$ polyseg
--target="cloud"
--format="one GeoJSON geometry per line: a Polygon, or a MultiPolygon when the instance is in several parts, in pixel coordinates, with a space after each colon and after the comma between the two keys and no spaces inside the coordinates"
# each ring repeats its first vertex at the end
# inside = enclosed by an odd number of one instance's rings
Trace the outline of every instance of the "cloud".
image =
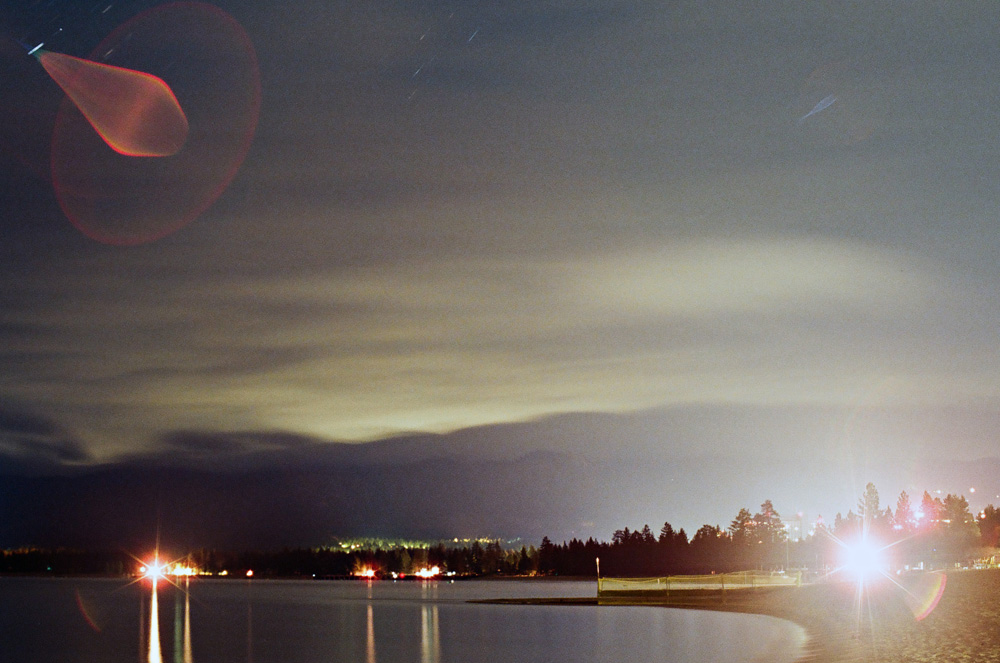
{"type": "MultiPolygon", "coordinates": [[[[987,77],[976,77],[977,96],[944,95],[962,106],[949,113],[932,90],[967,66],[965,55],[929,68],[918,58],[896,79],[896,49],[905,39],[911,55],[939,42],[936,22],[882,20],[870,33],[886,44],[872,60],[909,114],[892,112],[886,135],[849,148],[804,139],[794,123],[802,80],[837,54],[815,51],[868,21],[795,4],[768,15],[735,11],[723,2],[661,6],[599,1],[450,8],[388,3],[245,9],[268,89],[255,146],[229,194],[185,231],[150,246],[114,252],[70,239],[11,248],[0,283],[0,362],[7,370],[0,391],[54,417],[104,457],[162,443],[163,431],[290,430],[310,437],[367,440],[404,430],[441,430],[583,410],[616,411],[681,403],[845,403],[890,380],[900,402],[993,402],[999,397],[992,246],[993,188],[967,163],[970,130],[957,143],[943,129],[981,98],[987,77]]],[[[243,440],[166,439],[177,453],[217,445],[242,454],[243,440]]],[[[851,45],[848,55],[864,58],[868,45],[851,45]]],[[[977,154],[991,153],[976,136],[977,154]]]]}
{"type": "Polygon", "coordinates": [[[836,309],[838,313],[863,309],[882,309],[885,316],[920,305],[936,288],[929,275],[915,274],[913,261],[902,254],[861,244],[830,240],[752,239],[706,239],[675,244],[661,249],[612,254],[588,264],[570,266],[570,278],[579,286],[579,304],[592,309],[608,308],[640,315],[654,313],[680,317],[705,317],[752,313],[765,316],[776,311],[836,309]]]}
{"type": "MultiPolygon", "coordinates": [[[[887,378],[894,380],[893,398],[906,402],[987,397],[996,353],[976,344],[986,330],[964,329],[969,354],[934,355],[933,348],[963,314],[964,284],[925,258],[870,243],[823,238],[799,239],[762,235],[755,238],[698,237],[639,246],[612,243],[606,250],[457,257],[445,252],[413,260],[281,270],[258,267],[226,273],[207,265],[182,270],[171,265],[171,249],[132,254],[115,270],[95,270],[85,261],[64,266],[65,278],[32,284],[33,292],[19,293],[32,315],[12,316],[3,330],[6,363],[17,376],[7,391],[24,402],[60,402],[59,418],[107,457],[154,446],[161,431],[285,430],[311,438],[369,440],[404,431],[446,431],[472,425],[517,421],[567,411],[623,411],[683,403],[846,403],[887,378]]],[[[178,454],[225,444],[231,453],[243,453],[246,440],[200,438],[186,448],[184,435],[165,440],[178,454]]]]}
{"type": "Polygon", "coordinates": [[[92,458],[80,441],[74,438],[53,421],[45,417],[36,415],[21,409],[4,406],[0,408],[0,454],[10,470],[15,466],[33,468],[69,464],[84,463],[92,458]]]}

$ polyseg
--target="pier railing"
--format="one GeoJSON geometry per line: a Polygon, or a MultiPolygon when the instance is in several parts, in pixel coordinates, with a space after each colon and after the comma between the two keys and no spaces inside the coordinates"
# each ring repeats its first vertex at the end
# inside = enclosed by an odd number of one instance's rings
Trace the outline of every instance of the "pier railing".
{"type": "Polygon", "coordinates": [[[748,571],[721,574],[701,575],[684,575],[648,578],[598,578],[598,596],[621,594],[667,593],[674,591],[703,590],[721,590],[748,589],[779,586],[801,586],[802,579],[800,571],[788,573],[781,572],[769,573],[757,571],[748,571]]]}

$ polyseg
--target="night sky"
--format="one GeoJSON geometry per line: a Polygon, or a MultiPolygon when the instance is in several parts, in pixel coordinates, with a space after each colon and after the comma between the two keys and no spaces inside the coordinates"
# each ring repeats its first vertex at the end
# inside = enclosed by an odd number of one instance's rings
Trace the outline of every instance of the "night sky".
{"type": "MultiPolygon", "coordinates": [[[[846,513],[871,479],[891,507],[900,490],[964,492],[975,507],[999,502],[1000,381],[1000,77],[1000,5],[989,3],[618,2],[609,0],[479,2],[329,1],[217,3],[245,30],[260,69],[260,114],[246,158],[217,200],[184,226],[201,182],[227,168],[211,140],[236,145],[251,103],[218,101],[226,82],[248,75],[234,41],[193,32],[163,13],[163,30],[119,36],[193,109],[208,108],[184,150],[119,187],[118,162],[102,171],[102,195],[121,196],[184,227],[157,240],[124,247],[96,241],[73,225],[62,210],[50,169],[62,92],[19,43],[86,58],[115,29],[156,4],[130,1],[22,3],[3,1],[0,16],[0,451],[12,468],[41,473],[130,462],[235,465],[249,453],[277,463],[286,449],[397,438],[462,440],[463,458],[516,460],[531,452],[559,452],[596,464],[619,462],[602,490],[638,469],[666,468],[630,498],[566,528],[608,539],[612,525],[728,523],[738,509],[771,498],[780,512],[846,513]],[[697,474],[678,495],[663,486],[697,474]],[[746,476],[749,460],[770,472],[746,476]]],[[[75,148],[108,149],[83,132],[75,148]]]]}

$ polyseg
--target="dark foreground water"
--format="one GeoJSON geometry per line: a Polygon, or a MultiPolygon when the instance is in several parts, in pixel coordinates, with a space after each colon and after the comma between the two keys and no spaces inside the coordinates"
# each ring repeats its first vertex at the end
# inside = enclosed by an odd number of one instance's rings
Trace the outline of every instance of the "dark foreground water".
{"type": "Polygon", "coordinates": [[[120,580],[0,578],[0,661],[15,663],[73,663],[138,661],[142,663],[415,663],[463,663],[467,661],[697,663],[708,661],[781,663],[796,659],[804,634],[798,626],[771,617],[645,607],[502,605],[471,604],[468,600],[510,597],[595,596],[594,582],[482,581],[457,582],[192,580],[186,592],[162,581],[154,595],[148,584],[120,580]]]}

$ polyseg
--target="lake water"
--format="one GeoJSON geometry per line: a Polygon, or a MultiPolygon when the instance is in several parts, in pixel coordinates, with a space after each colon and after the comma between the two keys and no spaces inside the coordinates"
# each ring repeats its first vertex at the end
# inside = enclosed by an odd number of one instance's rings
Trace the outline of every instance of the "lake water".
{"type": "Polygon", "coordinates": [[[161,581],[154,595],[148,584],[106,579],[53,579],[0,577],[0,661],[7,663],[104,663],[132,661],[147,663],[443,663],[509,661],[560,663],[640,661],[678,663],[766,661],[770,663],[792,662],[798,655],[805,636],[800,626],[765,616],[645,607],[603,606],[491,605],[468,603],[474,599],[595,596],[595,582],[551,581],[265,581],[192,579],[186,592],[161,581]]]}

